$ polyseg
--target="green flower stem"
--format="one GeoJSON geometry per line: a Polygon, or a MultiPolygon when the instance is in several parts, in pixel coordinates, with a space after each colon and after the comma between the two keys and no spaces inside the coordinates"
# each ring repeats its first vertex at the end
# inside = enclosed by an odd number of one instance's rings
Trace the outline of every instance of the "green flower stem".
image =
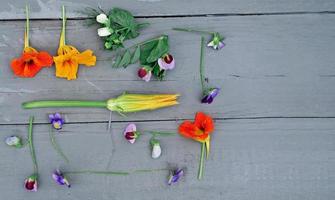
{"type": "Polygon", "coordinates": [[[32,116],[30,116],[29,120],[28,137],[28,141],[30,152],[32,158],[34,169],[34,174],[38,174],[38,167],[36,159],[35,151],[33,141],[33,125],[34,117],[32,116]]]}
{"type": "Polygon", "coordinates": [[[29,8],[27,4],[25,10],[26,16],[26,20],[25,35],[25,39],[24,44],[25,42],[24,47],[26,47],[24,48],[29,47],[29,28],[30,30],[29,25],[29,8]]]}
{"type": "Polygon", "coordinates": [[[60,147],[57,143],[53,132],[52,133],[52,129],[50,127],[49,133],[50,141],[57,153],[68,163],[69,163],[69,159],[67,157],[63,152],[60,147]]]}
{"type": "Polygon", "coordinates": [[[204,47],[205,43],[203,35],[201,38],[201,44],[200,59],[200,77],[201,83],[202,91],[204,94],[206,90],[205,85],[204,69],[204,47]]]}
{"type": "Polygon", "coordinates": [[[173,28],[172,30],[178,31],[189,32],[206,33],[204,34],[213,34],[216,32],[205,31],[201,30],[197,30],[188,28],[173,28]]]}
{"type": "Polygon", "coordinates": [[[201,148],[201,155],[199,164],[198,175],[198,179],[201,180],[203,176],[204,166],[204,161],[205,147],[205,143],[200,144],[202,145],[201,148]]]}
{"type": "Polygon", "coordinates": [[[129,175],[129,172],[113,171],[101,171],[87,170],[83,170],[81,171],[74,171],[64,172],[64,174],[88,174],[105,175],[129,175]]]}
{"type": "Polygon", "coordinates": [[[147,169],[135,170],[131,173],[146,173],[150,172],[165,171],[169,171],[169,169],[163,168],[161,169],[147,169]]]}
{"type": "Polygon", "coordinates": [[[166,132],[152,131],[144,131],[144,133],[149,133],[153,135],[165,136],[176,135],[176,133],[172,132],[166,132]]]}
{"type": "Polygon", "coordinates": [[[136,47],[141,46],[153,41],[160,40],[161,40],[168,37],[167,35],[162,35],[151,39],[149,39],[140,43],[138,43],[126,49],[126,50],[131,49],[136,47]]]}
{"type": "Polygon", "coordinates": [[[66,43],[66,38],[65,40],[66,33],[65,35],[66,23],[66,16],[65,11],[65,7],[63,4],[62,9],[62,28],[61,39],[62,37],[60,44],[61,45],[65,45],[66,43]]]}
{"type": "Polygon", "coordinates": [[[106,108],[107,106],[107,102],[105,101],[85,101],[67,100],[62,100],[56,101],[58,100],[54,101],[36,101],[26,102],[22,104],[23,108],[26,109],[38,108],[53,107],[102,107],[106,108]]]}

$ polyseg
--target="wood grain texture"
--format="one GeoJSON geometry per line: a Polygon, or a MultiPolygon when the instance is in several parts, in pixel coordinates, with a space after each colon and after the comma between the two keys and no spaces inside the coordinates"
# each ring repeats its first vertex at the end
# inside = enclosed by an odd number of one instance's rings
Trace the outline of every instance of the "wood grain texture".
{"type": "MultiPolygon", "coordinates": [[[[79,12],[88,7],[96,8],[98,5],[107,10],[113,7],[120,7],[129,10],[136,16],[160,16],[183,15],[200,15],[223,14],[240,14],[263,13],[310,12],[318,12],[335,11],[335,2],[330,0],[297,0],[293,1],[289,0],[284,0],[280,1],[274,0],[250,0],[246,1],[240,0],[208,0],[204,1],[200,0],[118,0],[109,1],[111,0],[69,0],[65,1],[47,0],[27,0],[31,7],[31,18],[48,18],[61,18],[60,9],[62,5],[66,5],[68,12],[68,16],[72,18],[83,17],[87,17],[79,12]]],[[[1,0],[0,19],[25,19],[24,12],[25,4],[20,0],[1,0]]]]}
{"type": "MultiPolygon", "coordinates": [[[[9,66],[10,60],[15,56],[19,56],[23,43],[22,38],[24,22],[1,22],[0,39],[0,62],[1,66],[0,81],[0,99],[1,105],[0,124],[26,123],[26,116],[35,115],[38,122],[46,122],[46,117],[49,112],[59,111],[65,114],[68,122],[108,121],[108,111],[103,109],[48,109],[26,110],[21,109],[21,103],[26,101],[48,99],[76,99],[101,100],[117,96],[124,91],[150,93],[181,93],[180,105],[172,108],[134,114],[129,114],[127,119],[113,114],[113,120],[167,120],[185,118],[193,118],[194,113],[199,110],[205,110],[217,118],[274,117],[335,117],[335,92],[333,88],[335,81],[334,57],[335,45],[333,41],[335,37],[335,16],[331,14],[314,15],[252,16],[213,17],[158,19],[147,19],[151,24],[150,28],[143,30],[141,37],[134,41],[128,42],[127,45],[165,33],[170,35],[171,52],[175,57],[178,66],[166,76],[166,80],[162,82],[154,81],[146,83],[137,77],[138,64],[132,65],[125,69],[112,69],[110,59],[114,54],[108,51],[103,50],[101,42],[97,36],[95,28],[88,28],[83,25],[83,21],[69,21],[67,32],[68,42],[83,50],[89,48],[94,50],[98,58],[97,66],[90,68],[80,66],[78,79],[74,81],[59,79],[54,76],[54,69],[44,69],[33,79],[24,79],[14,77],[9,66]],[[187,26],[220,31],[226,38],[226,47],[220,51],[206,50],[205,69],[211,84],[222,88],[221,93],[211,106],[199,104],[200,90],[199,73],[200,35],[172,31],[171,27],[187,26]]],[[[35,48],[47,50],[52,54],[56,52],[61,21],[37,21],[32,24],[31,43],[35,48]]]]}
{"type": "MultiPolygon", "coordinates": [[[[252,199],[301,200],[332,199],[334,195],[335,167],[335,119],[260,119],[256,120],[216,120],[216,129],[212,136],[211,154],[205,165],[205,178],[199,182],[196,177],[201,144],[186,139],[178,135],[160,138],[163,151],[162,157],[157,160],[152,160],[150,156],[149,142],[150,136],[145,134],[132,145],[125,140],[122,131],[127,123],[112,123],[112,133],[106,132],[107,123],[87,124],[66,124],[60,134],[55,135],[58,143],[70,159],[70,164],[66,165],[54,151],[49,141],[47,125],[35,125],[34,130],[36,153],[40,170],[40,190],[36,193],[26,193],[22,187],[24,178],[30,174],[32,169],[28,147],[20,150],[10,148],[3,144],[0,145],[0,155],[2,159],[0,172],[1,198],[14,200],[45,199],[55,200],[61,198],[73,200],[86,199],[111,199],[115,200],[126,199],[150,200],[159,199],[193,199],[197,200],[206,199],[228,199],[243,200],[252,199]],[[55,185],[51,178],[52,169],[59,167],[64,170],[81,170],[85,169],[108,170],[123,170],[163,168],[176,165],[187,168],[185,178],[178,184],[170,187],[165,184],[168,172],[164,171],[148,174],[133,174],[125,177],[115,176],[73,175],[69,177],[72,184],[72,189],[55,185]]],[[[173,122],[153,122],[151,123],[137,123],[139,130],[152,130],[175,131],[179,123],[173,122]]],[[[15,134],[25,137],[27,133],[27,126],[7,126],[1,125],[0,129],[2,141],[7,135],[15,134]]]]}

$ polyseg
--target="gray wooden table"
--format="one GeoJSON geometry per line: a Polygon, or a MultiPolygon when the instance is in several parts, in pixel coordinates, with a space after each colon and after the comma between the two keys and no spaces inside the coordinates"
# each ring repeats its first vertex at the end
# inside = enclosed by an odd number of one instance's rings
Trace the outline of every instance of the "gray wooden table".
{"type": "Polygon", "coordinates": [[[40,170],[40,185],[38,193],[28,193],[23,188],[23,181],[33,170],[28,148],[18,150],[7,147],[4,143],[0,144],[0,199],[8,200],[37,199],[90,199],[94,200],[111,199],[161,199],[215,199],[244,200],[251,199],[314,200],[318,199],[327,200],[335,198],[335,15],[335,0],[252,0],[248,1],[238,0],[156,0],[81,0],[54,1],[50,0],[31,0],[31,44],[37,48],[56,54],[61,26],[60,15],[60,5],[67,5],[69,19],[67,29],[68,41],[81,50],[89,48],[94,50],[99,60],[95,68],[79,68],[79,78],[73,82],[54,77],[54,69],[41,71],[34,79],[22,79],[14,77],[9,67],[10,60],[20,54],[23,45],[24,15],[24,2],[20,0],[1,0],[0,17],[0,130],[1,141],[11,133],[26,137],[28,116],[34,115],[37,123],[34,127],[36,152],[40,170]],[[132,11],[141,22],[150,22],[150,26],[135,40],[129,41],[127,45],[164,33],[170,36],[171,52],[175,57],[178,66],[162,81],[142,82],[136,75],[137,65],[125,69],[112,69],[110,59],[114,54],[104,50],[94,28],[88,28],[83,24],[85,16],[77,12],[87,6],[95,7],[99,4],[104,8],[121,7],[132,11]],[[181,93],[180,106],[155,111],[131,114],[126,118],[114,114],[111,133],[106,131],[109,112],[102,109],[51,109],[21,110],[21,102],[39,99],[105,99],[118,95],[124,91],[150,93],[181,93]],[[151,160],[148,142],[150,136],[144,136],[133,145],[129,145],[123,138],[122,131],[127,123],[136,121],[140,129],[174,131],[183,119],[192,119],[196,111],[204,111],[216,118],[216,130],[212,138],[212,152],[206,164],[205,177],[201,182],[196,179],[200,149],[199,144],[176,135],[162,139],[163,155],[159,160],[151,160]],[[211,106],[198,103],[200,92],[198,72],[200,36],[172,31],[171,28],[184,26],[220,31],[226,38],[226,47],[218,52],[207,49],[205,60],[207,74],[213,84],[222,87],[222,92],[211,106]],[[173,165],[187,167],[186,177],[175,186],[166,186],[167,171],[148,174],[135,174],[123,177],[115,176],[71,175],[72,189],[58,186],[51,180],[51,172],[58,167],[67,170],[94,169],[99,170],[126,170],[152,168],[162,168],[173,165]],[[61,134],[57,135],[56,139],[71,160],[67,165],[56,153],[49,142],[47,114],[57,111],[64,113],[67,122],[61,134]]]}

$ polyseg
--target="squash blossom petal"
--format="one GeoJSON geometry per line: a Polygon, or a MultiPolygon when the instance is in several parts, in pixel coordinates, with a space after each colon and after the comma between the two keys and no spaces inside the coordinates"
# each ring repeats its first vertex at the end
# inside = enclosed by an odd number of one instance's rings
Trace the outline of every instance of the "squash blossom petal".
{"type": "Polygon", "coordinates": [[[126,93],[116,98],[109,99],[107,102],[107,108],[112,111],[116,111],[121,113],[124,112],[136,112],[146,110],[152,110],[164,107],[171,106],[178,104],[177,100],[178,94],[155,94],[151,95],[141,94],[128,94],[126,93]]]}

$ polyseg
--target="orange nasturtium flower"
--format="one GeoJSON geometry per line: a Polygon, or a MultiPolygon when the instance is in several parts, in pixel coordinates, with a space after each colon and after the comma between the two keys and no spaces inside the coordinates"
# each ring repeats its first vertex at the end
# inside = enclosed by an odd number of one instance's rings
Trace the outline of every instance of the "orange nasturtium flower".
{"type": "Polygon", "coordinates": [[[83,64],[87,66],[94,66],[96,62],[96,56],[93,55],[93,51],[91,50],[85,50],[85,51],[81,53],[74,47],[70,45],[66,45],[65,40],[65,27],[66,21],[65,12],[65,8],[64,5],[62,10],[63,16],[63,24],[59,47],[58,50],[58,56],[54,56],[54,60],[56,68],[56,76],[62,78],[67,78],[67,80],[73,80],[77,78],[78,65],[83,64]]]}
{"type": "Polygon", "coordinates": [[[179,133],[185,137],[188,138],[192,139],[201,143],[202,143],[201,154],[200,163],[199,168],[198,179],[201,179],[203,175],[203,165],[205,146],[206,148],[206,157],[208,158],[210,146],[210,135],[214,130],[214,122],[212,118],[208,115],[207,115],[202,112],[197,112],[195,117],[195,121],[193,122],[187,120],[182,123],[179,127],[179,133]]]}
{"type": "Polygon", "coordinates": [[[11,67],[13,71],[16,76],[29,78],[33,77],[44,67],[49,67],[52,65],[53,61],[52,56],[47,53],[48,52],[43,51],[39,52],[35,49],[29,46],[29,15],[28,6],[26,6],[26,24],[24,36],[24,44],[25,42],[24,49],[22,55],[18,58],[14,58],[11,62],[11,67]]]}

